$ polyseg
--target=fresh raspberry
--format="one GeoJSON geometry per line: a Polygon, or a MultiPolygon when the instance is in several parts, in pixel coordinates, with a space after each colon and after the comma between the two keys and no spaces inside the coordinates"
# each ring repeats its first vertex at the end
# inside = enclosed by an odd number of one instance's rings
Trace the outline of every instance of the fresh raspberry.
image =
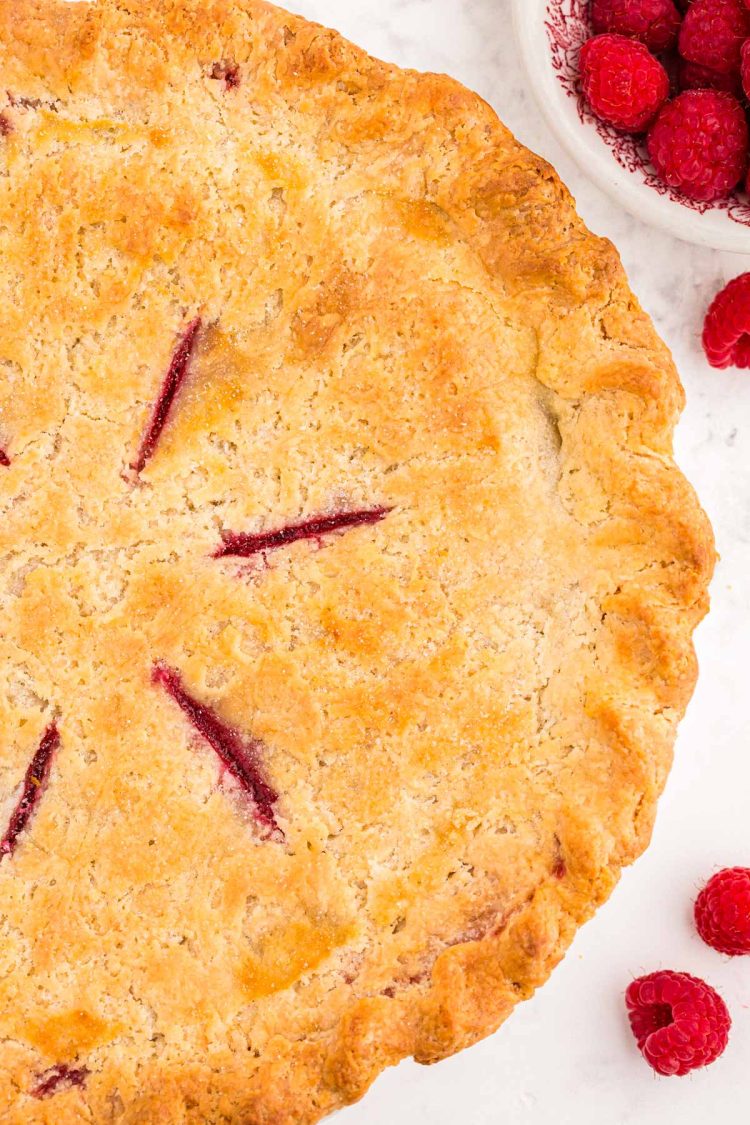
{"type": "Polygon", "coordinates": [[[710,306],[705,323],[703,335],[704,349],[710,365],[720,369],[731,367],[750,368],[750,273],[745,273],[731,282],[719,293],[710,306]]]}
{"type": "Polygon", "coordinates": [[[592,0],[591,9],[592,24],[595,34],[614,33],[638,39],[652,51],[659,52],[671,49],[676,43],[681,17],[672,0],[592,0]]]}
{"type": "Polygon", "coordinates": [[[592,38],[585,43],[580,53],[580,67],[584,94],[594,113],[602,120],[625,132],[642,132],[649,126],[669,94],[669,79],[664,68],[642,43],[622,36],[609,34],[592,38]]]}
{"type": "Polygon", "coordinates": [[[742,81],[739,74],[735,71],[724,73],[712,70],[699,64],[679,59],[677,70],[677,83],[680,91],[695,89],[707,89],[718,90],[730,93],[739,98],[743,95],[742,81]]]}
{"type": "Polygon", "coordinates": [[[748,164],[748,125],[744,111],[738,100],[728,93],[708,90],[690,90],[682,93],[662,109],[648,134],[648,153],[659,176],[668,184],[696,201],[710,202],[728,196],[742,179],[748,164]]]}
{"type": "MultiPolygon", "coordinates": [[[[750,869],[737,867],[724,870],[713,876],[696,900],[695,917],[698,932],[705,942],[719,952],[731,956],[750,955],[750,869]]],[[[749,298],[747,323],[750,328],[750,275],[746,275],[748,282],[748,292],[749,298]]]]}
{"type": "Polygon", "coordinates": [[[741,80],[743,89],[746,96],[750,100],[750,38],[743,45],[741,55],[741,80]]]}
{"type": "Polygon", "coordinates": [[[679,33],[679,51],[684,59],[723,73],[739,70],[741,48],[744,40],[750,37],[750,13],[741,0],[694,0],[687,11],[679,33]]]}
{"type": "Polygon", "coordinates": [[[712,1064],[724,1051],[728,1042],[731,1020],[727,1007],[716,991],[700,979],[684,973],[660,971],[633,981],[625,995],[632,1030],[644,1058],[659,1074],[683,1076],[692,1070],[712,1064]]]}

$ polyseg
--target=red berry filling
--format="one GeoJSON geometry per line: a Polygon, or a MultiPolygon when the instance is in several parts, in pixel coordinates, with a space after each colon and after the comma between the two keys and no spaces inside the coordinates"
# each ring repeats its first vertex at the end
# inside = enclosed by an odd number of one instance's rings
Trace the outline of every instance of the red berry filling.
{"type": "Polygon", "coordinates": [[[8,117],[3,113],[0,113],[0,136],[5,137],[9,136],[13,130],[12,124],[8,117]]]}
{"type": "Polygon", "coordinates": [[[7,467],[11,465],[10,459],[7,454],[4,450],[0,449],[0,466],[7,467]]]}
{"type": "Polygon", "coordinates": [[[201,703],[184,688],[180,674],[175,670],[161,663],[156,663],[152,671],[152,681],[164,689],[184,713],[193,727],[212,748],[228,771],[253,802],[255,814],[259,822],[272,835],[283,840],[283,833],[276,820],[274,807],[280,797],[264,778],[259,761],[261,745],[257,740],[248,740],[238,731],[224,722],[213,710],[201,703]]]}
{"type": "Polygon", "coordinates": [[[62,1087],[83,1087],[90,1074],[89,1070],[84,1067],[75,1069],[63,1064],[54,1067],[38,1076],[38,1081],[31,1091],[32,1096],[38,1099],[43,1099],[54,1095],[62,1087]]]}
{"type": "Polygon", "coordinates": [[[170,365],[158,397],[152,409],[151,417],[136,460],[130,464],[135,473],[140,473],[154,453],[162,432],[167,422],[175,399],[189,369],[190,362],[202,324],[202,318],[196,317],[189,325],[179,340],[172,357],[170,365]]]}
{"type": "Polygon", "coordinates": [[[227,61],[214,63],[210,75],[211,79],[224,81],[226,89],[229,90],[239,87],[241,80],[241,75],[239,65],[235,63],[227,61]]]}
{"type": "Polygon", "coordinates": [[[273,531],[251,534],[226,532],[222,534],[223,544],[214,554],[214,558],[235,557],[250,557],[264,552],[281,548],[302,540],[309,539],[321,540],[326,535],[356,527],[376,524],[385,518],[393,509],[382,506],[377,508],[337,513],[330,515],[317,517],[295,524],[287,525],[273,531]]]}
{"type": "Polygon", "coordinates": [[[48,780],[54,755],[60,744],[60,735],[54,722],[48,727],[26,772],[20,798],[11,816],[8,828],[0,844],[0,859],[14,852],[18,838],[27,826],[44,791],[48,780]]]}

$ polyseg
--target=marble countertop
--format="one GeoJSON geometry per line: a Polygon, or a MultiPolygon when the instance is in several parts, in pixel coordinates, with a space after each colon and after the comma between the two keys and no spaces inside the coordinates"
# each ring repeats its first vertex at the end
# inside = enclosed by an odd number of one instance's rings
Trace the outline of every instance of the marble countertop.
{"type": "Polygon", "coordinates": [[[521,1006],[498,1035],[436,1068],[421,1068],[410,1062],[382,1076],[364,1102],[336,1117],[344,1125],[660,1125],[669,1120],[695,1125],[715,1114],[732,1122],[750,1121],[750,959],[724,960],[703,946],[692,930],[690,911],[696,889],[717,867],[750,863],[750,373],[712,371],[703,359],[699,337],[705,307],[722,283],[750,267],[750,258],[714,253],[677,242],[618,210],[563,153],[541,118],[520,65],[512,31],[510,0],[285,0],[295,11],[337,28],[376,55],[412,67],[447,72],[482,93],[522,141],[551,160],[571,189],[590,228],[611,238],[620,249],[634,289],[673,350],[687,390],[688,406],[677,437],[678,457],[712,517],[722,558],[713,589],[713,611],[697,638],[703,676],[681,734],[674,768],[650,852],[626,875],[612,900],[579,935],[571,953],[534,1000],[521,1006]],[[621,992],[633,976],[662,966],[702,975],[722,991],[736,1022],[728,1053],[713,1067],[683,1079],[657,1079],[635,1051],[623,1012],[621,992]]]}

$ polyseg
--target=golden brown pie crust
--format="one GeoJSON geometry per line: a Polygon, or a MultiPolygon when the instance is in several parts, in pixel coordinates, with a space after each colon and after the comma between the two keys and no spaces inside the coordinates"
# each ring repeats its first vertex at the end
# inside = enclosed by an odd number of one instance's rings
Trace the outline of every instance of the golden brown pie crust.
{"type": "Polygon", "coordinates": [[[61,738],[33,815],[0,865],[0,1108],[3,1122],[306,1124],[359,1097],[382,1069],[409,1055],[431,1063],[489,1034],[546,979],[574,936],[646,844],[696,670],[691,633],[705,612],[715,550],[707,521],[672,458],[672,433],[684,396],[670,356],[632,295],[613,247],[585,230],[553,169],[516,142],[487,105],[449,78],[404,72],[370,58],[337,35],[256,0],[2,0],[0,183],[0,443],[11,464],[1,467],[0,796],[4,833],[27,767],[51,722],[61,738]],[[154,669],[156,662],[252,745],[273,792],[280,833],[270,833],[154,669]],[[385,517],[243,559],[215,557],[224,533],[258,534],[322,516],[384,507],[385,517]],[[180,338],[197,318],[201,328],[153,454],[140,466],[137,455],[180,338]]]}

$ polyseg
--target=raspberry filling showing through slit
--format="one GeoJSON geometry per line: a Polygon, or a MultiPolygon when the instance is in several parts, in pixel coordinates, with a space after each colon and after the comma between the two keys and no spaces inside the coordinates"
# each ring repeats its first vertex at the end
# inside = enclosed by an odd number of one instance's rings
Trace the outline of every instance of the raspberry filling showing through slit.
{"type": "Polygon", "coordinates": [[[154,453],[162,433],[168,421],[173,405],[190,367],[190,363],[202,325],[202,317],[196,317],[188,326],[180,338],[173,353],[169,368],[160,392],[153,406],[149,423],[141,443],[137,458],[131,463],[130,468],[137,474],[141,473],[154,453]]]}
{"type": "Polygon", "coordinates": [[[0,843],[0,859],[13,854],[19,837],[28,825],[42,796],[47,784],[54,756],[60,744],[60,735],[54,722],[48,727],[32,760],[25,774],[20,798],[11,816],[8,828],[0,843]]]}
{"type": "Polygon", "coordinates": [[[91,1072],[85,1067],[73,1068],[66,1065],[59,1065],[37,1076],[37,1083],[31,1090],[32,1096],[38,1099],[42,1099],[53,1096],[63,1087],[84,1087],[91,1072]]]}
{"type": "Polygon", "coordinates": [[[237,557],[246,558],[269,551],[279,549],[302,540],[310,539],[321,541],[325,536],[356,527],[377,524],[394,510],[390,507],[381,506],[371,509],[337,513],[316,517],[271,531],[256,533],[245,533],[223,532],[222,544],[214,554],[215,558],[237,557]]]}
{"type": "Polygon", "coordinates": [[[223,81],[227,90],[235,89],[239,87],[241,82],[241,77],[239,65],[235,63],[227,61],[222,61],[214,64],[210,73],[211,79],[223,81]]]}
{"type": "Polygon", "coordinates": [[[270,837],[283,840],[284,835],[276,819],[274,808],[280,796],[265,779],[259,761],[261,746],[260,742],[246,738],[237,730],[226,723],[209,707],[199,701],[186,690],[179,672],[162,663],[156,663],[152,670],[152,681],[163,688],[180,708],[193,727],[214,750],[224,767],[238,783],[242,791],[250,798],[257,821],[270,837]]]}

